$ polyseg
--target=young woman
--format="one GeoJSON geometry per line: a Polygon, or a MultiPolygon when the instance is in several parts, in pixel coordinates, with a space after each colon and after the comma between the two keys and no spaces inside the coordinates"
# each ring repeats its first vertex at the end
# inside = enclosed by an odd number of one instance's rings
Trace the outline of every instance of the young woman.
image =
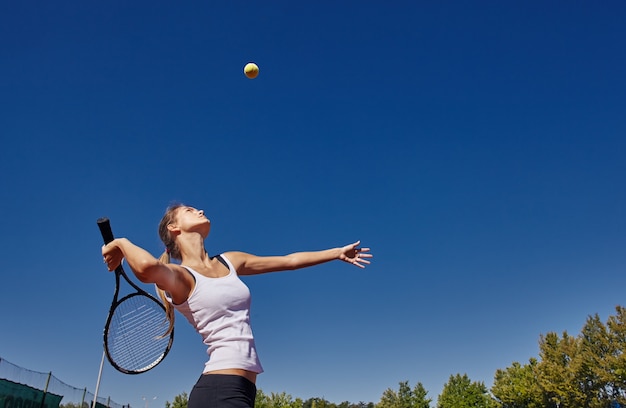
{"type": "Polygon", "coordinates": [[[224,407],[241,408],[253,408],[256,394],[256,376],[263,371],[258,357],[250,324],[250,292],[238,276],[299,269],[334,260],[340,260],[362,268],[371,262],[369,248],[359,248],[360,241],[342,247],[312,252],[299,252],[283,256],[256,256],[248,253],[232,251],[211,258],[205,248],[204,241],[209,235],[211,224],[202,211],[186,205],[176,205],[168,208],[159,225],[159,235],[167,249],[160,259],[156,259],[148,252],[124,238],[116,239],[102,248],[102,254],[109,270],[113,270],[126,258],[127,263],[140,281],[155,284],[168,312],[171,331],[173,327],[174,308],[183,314],[201,336],[208,349],[209,359],[202,374],[189,395],[188,408],[224,407]],[[180,264],[170,262],[170,257],[179,260],[180,264]]]}

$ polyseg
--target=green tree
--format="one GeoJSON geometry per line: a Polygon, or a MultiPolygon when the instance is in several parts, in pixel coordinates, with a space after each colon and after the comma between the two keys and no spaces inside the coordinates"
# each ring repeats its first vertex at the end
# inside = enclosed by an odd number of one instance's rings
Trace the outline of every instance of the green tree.
{"type": "Polygon", "coordinates": [[[612,401],[624,402],[625,389],[620,373],[623,368],[623,356],[626,345],[625,341],[626,327],[623,323],[625,310],[617,306],[615,316],[610,316],[605,326],[597,314],[588,317],[578,338],[579,342],[578,354],[572,360],[571,367],[581,395],[579,406],[587,408],[601,408],[609,406],[612,401]]]}
{"type": "Polygon", "coordinates": [[[539,383],[544,392],[550,407],[565,407],[574,408],[579,407],[584,398],[584,396],[576,383],[576,377],[575,372],[572,366],[572,361],[578,357],[579,342],[577,338],[570,336],[567,332],[563,332],[561,339],[555,332],[550,332],[545,335],[540,336],[540,361],[537,366],[537,372],[539,383]]]}
{"type": "Polygon", "coordinates": [[[427,398],[427,392],[421,383],[417,383],[413,389],[410,388],[409,381],[399,382],[399,388],[397,392],[391,389],[390,388],[384,391],[380,401],[376,406],[376,408],[429,408],[432,399],[427,398]]]}
{"type": "Polygon", "coordinates": [[[323,398],[319,398],[315,397],[314,398],[310,398],[303,403],[302,407],[305,408],[336,408],[336,405],[330,402],[323,398]]]}
{"type": "Polygon", "coordinates": [[[546,402],[544,398],[544,394],[539,384],[535,371],[537,364],[536,358],[531,358],[528,364],[522,365],[516,361],[511,366],[504,370],[498,369],[495,374],[494,381],[491,391],[500,408],[542,408],[546,406],[546,402]]]}
{"type": "Polygon", "coordinates": [[[429,408],[432,401],[432,399],[427,397],[428,391],[426,390],[421,382],[418,382],[413,389],[412,394],[412,408],[429,408]]]}
{"type": "Polygon", "coordinates": [[[462,377],[459,373],[450,377],[448,382],[444,386],[442,392],[438,397],[437,408],[491,408],[495,406],[495,402],[489,394],[485,385],[481,382],[472,382],[465,373],[462,377]]]}
{"type": "Polygon", "coordinates": [[[496,370],[492,392],[500,408],[530,407],[607,408],[614,402],[626,405],[626,309],[618,305],[615,316],[610,316],[605,325],[597,314],[588,317],[579,335],[575,337],[563,332],[561,336],[553,332],[540,336],[538,360],[531,359],[529,365],[514,364],[505,370],[496,370]]]}
{"type": "Polygon", "coordinates": [[[269,402],[269,397],[260,389],[258,389],[256,394],[255,403],[255,408],[268,408],[270,407],[269,402]]]}
{"type": "Polygon", "coordinates": [[[361,401],[357,403],[352,403],[348,401],[345,401],[341,403],[335,408],[375,408],[375,404],[371,403],[373,402],[366,403],[362,401],[361,401]]]}
{"type": "Polygon", "coordinates": [[[376,406],[376,408],[399,408],[400,406],[398,395],[395,391],[388,387],[383,393],[380,400],[376,406]]]}
{"type": "Polygon", "coordinates": [[[186,392],[184,392],[174,397],[173,404],[166,400],[165,407],[166,408],[187,408],[188,406],[188,396],[186,392]]]}
{"type": "Polygon", "coordinates": [[[591,408],[601,408],[607,406],[611,399],[611,388],[608,384],[612,382],[612,374],[609,365],[609,358],[614,348],[609,339],[609,333],[597,314],[588,318],[579,337],[579,343],[578,354],[572,362],[571,367],[583,398],[579,401],[581,406],[591,408]]]}
{"type": "Polygon", "coordinates": [[[291,408],[292,402],[293,404],[292,396],[285,392],[277,393],[272,392],[269,397],[269,408],[291,408]]]}
{"type": "Polygon", "coordinates": [[[303,408],[304,402],[299,398],[293,400],[291,395],[287,394],[286,392],[276,393],[272,392],[269,396],[259,389],[257,392],[255,402],[255,408],[303,408]]]}
{"type": "Polygon", "coordinates": [[[398,398],[398,402],[399,404],[398,408],[412,408],[412,391],[407,380],[399,383],[399,389],[397,394],[398,398]]]}
{"type": "Polygon", "coordinates": [[[608,318],[606,325],[608,331],[609,343],[613,346],[610,353],[606,356],[607,364],[607,376],[605,380],[607,389],[607,395],[613,400],[626,407],[626,308],[617,305],[615,315],[608,318]]]}

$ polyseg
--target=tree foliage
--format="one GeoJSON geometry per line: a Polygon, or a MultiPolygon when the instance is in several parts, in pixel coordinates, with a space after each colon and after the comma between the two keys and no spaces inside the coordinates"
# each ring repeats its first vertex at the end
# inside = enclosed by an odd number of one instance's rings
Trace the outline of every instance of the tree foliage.
{"type": "Polygon", "coordinates": [[[268,395],[262,392],[262,390],[258,390],[255,402],[255,408],[303,408],[304,404],[302,400],[298,398],[295,400],[293,400],[292,396],[286,393],[287,392],[275,393],[273,392],[268,395]]]}
{"type": "Polygon", "coordinates": [[[472,382],[466,373],[463,375],[457,374],[450,377],[448,381],[444,386],[442,391],[438,398],[437,404],[437,408],[490,408],[495,406],[495,403],[489,394],[486,386],[481,382],[472,382]]]}
{"type": "Polygon", "coordinates": [[[262,390],[258,389],[255,404],[255,408],[374,408],[374,404],[361,402],[355,404],[347,401],[337,404],[330,402],[323,398],[310,398],[304,401],[300,398],[293,399],[293,397],[285,392],[265,394],[262,390]]]}
{"type": "Polygon", "coordinates": [[[498,369],[495,374],[494,383],[491,389],[492,394],[501,408],[542,408],[547,406],[546,402],[543,398],[543,394],[536,376],[537,359],[531,358],[528,364],[522,365],[516,361],[511,366],[504,370],[498,369]]]}
{"type": "Polygon", "coordinates": [[[496,371],[492,393],[501,408],[533,407],[604,408],[626,403],[626,309],[617,305],[615,315],[608,318],[606,324],[602,322],[598,315],[589,316],[578,336],[572,336],[565,332],[560,336],[552,331],[539,337],[539,360],[531,359],[529,364],[523,366],[517,363],[506,369],[496,371]]]}
{"type": "Polygon", "coordinates": [[[384,391],[380,401],[376,406],[376,408],[429,408],[432,399],[427,398],[427,393],[428,393],[422,384],[418,382],[412,390],[410,387],[408,381],[399,382],[399,388],[397,392],[390,388],[384,391]]]}
{"type": "Polygon", "coordinates": [[[168,401],[165,402],[165,408],[187,408],[188,406],[188,396],[186,392],[184,392],[174,397],[174,402],[171,403],[168,401]]]}

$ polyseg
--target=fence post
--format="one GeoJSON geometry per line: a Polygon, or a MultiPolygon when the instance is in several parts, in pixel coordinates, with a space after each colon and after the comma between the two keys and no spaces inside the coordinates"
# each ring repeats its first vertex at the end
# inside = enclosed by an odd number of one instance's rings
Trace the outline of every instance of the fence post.
{"type": "Polygon", "coordinates": [[[87,392],[87,388],[85,386],[81,401],[80,408],[85,408],[84,403],[85,405],[85,397],[87,392]]]}
{"type": "Polygon", "coordinates": [[[44,390],[43,389],[43,394],[41,402],[41,408],[44,408],[45,404],[45,399],[47,392],[51,376],[52,376],[51,372],[49,372],[44,390]]]}

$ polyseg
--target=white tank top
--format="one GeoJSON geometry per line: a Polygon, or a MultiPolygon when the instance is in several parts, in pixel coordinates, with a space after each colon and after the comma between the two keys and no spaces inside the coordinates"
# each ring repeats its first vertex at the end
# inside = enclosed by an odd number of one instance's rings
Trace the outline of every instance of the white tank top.
{"type": "Polygon", "coordinates": [[[179,305],[173,304],[171,298],[167,298],[179,312],[184,315],[191,324],[202,337],[204,344],[208,347],[207,352],[209,359],[206,363],[203,372],[224,369],[243,369],[257,373],[264,372],[257,354],[254,339],[250,324],[250,312],[251,298],[249,289],[239,278],[234,267],[225,256],[221,255],[228,265],[229,273],[226,277],[210,278],[202,275],[191,268],[184,266],[193,276],[195,280],[195,286],[187,301],[179,305]]]}

